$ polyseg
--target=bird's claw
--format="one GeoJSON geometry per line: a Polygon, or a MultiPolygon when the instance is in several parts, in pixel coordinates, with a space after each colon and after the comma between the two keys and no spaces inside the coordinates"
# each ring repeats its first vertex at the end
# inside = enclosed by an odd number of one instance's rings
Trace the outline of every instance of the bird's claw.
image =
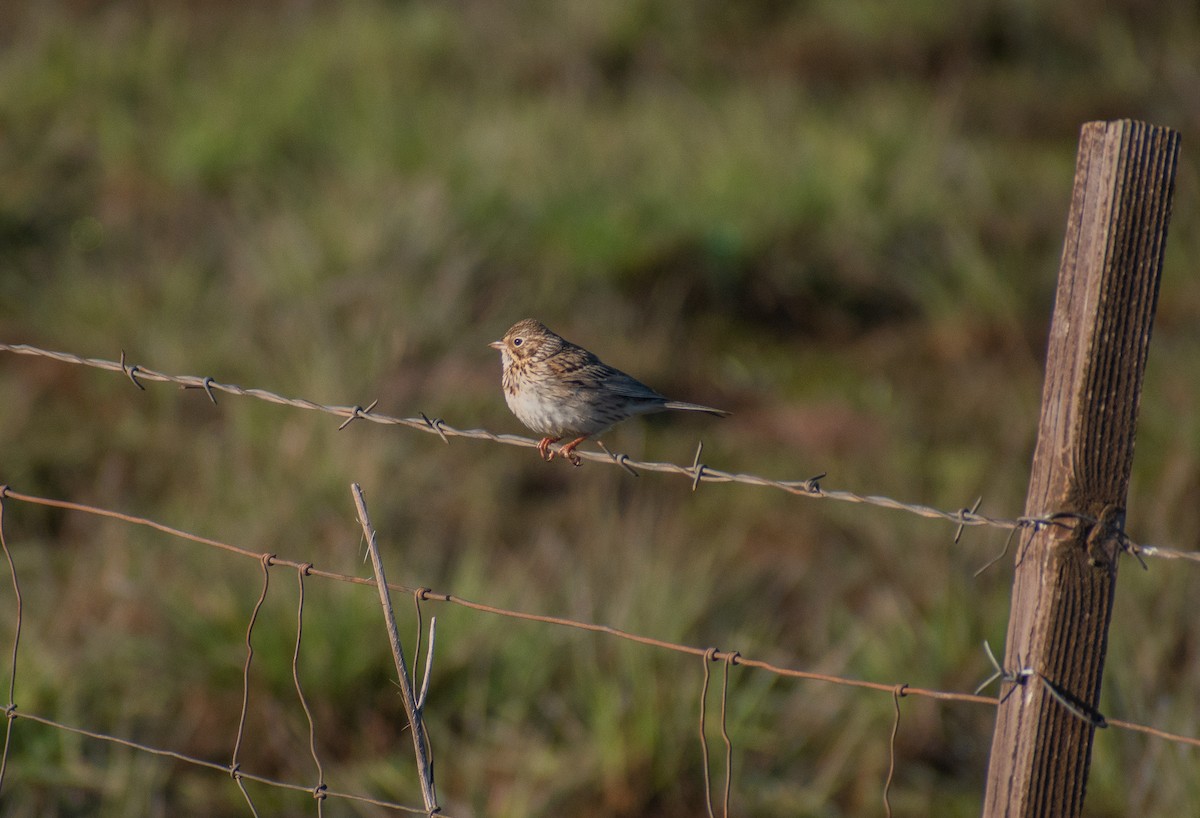
{"type": "Polygon", "coordinates": [[[578,467],[582,465],[582,459],[574,450],[582,442],[587,439],[588,435],[583,435],[562,446],[558,451],[559,456],[569,460],[573,466],[578,467]]]}
{"type": "Polygon", "coordinates": [[[542,459],[548,462],[552,460],[554,456],[554,452],[548,447],[559,440],[558,438],[543,437],[539,442],[537,446],[538,452],[542,459]]]}
{"type": "Polygon", "coordinates": [[[555,438],[545,437],[540,440],[537,446],[538,451],[543,460],[550,462],[557,456],[570,461],[574,466],[578,467],[582,465],[582,458],[572,450],[584,439],[583,437],[562,446],[557,451],[550,448],[553,444],[558,442],[561,438],[555,438]]]}

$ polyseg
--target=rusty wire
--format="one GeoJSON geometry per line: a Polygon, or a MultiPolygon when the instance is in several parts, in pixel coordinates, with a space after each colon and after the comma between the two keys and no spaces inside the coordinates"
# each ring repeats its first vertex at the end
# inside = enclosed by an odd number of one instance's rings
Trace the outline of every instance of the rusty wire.
{"type": "Polygon", "coordinates": [[[707,698],[711,675],[710,668],[710,663],[717,652],[715,648],[708,648],[703,657],[703,680],[700,695],[699,732],[706,813],[709,818],[715,818],[712,806],[710,763],[706,731],[707,698]]]}
{"type": "Polygon", "coordinates": [[[721,732],[726,751],[723,805],[723,818],[729,818],[733,761],[732,744],[727,727],[727,711],[729,684],[729,670],[738,656],[737,652],[725,653],[723,668],[723,678],[721,702],[721,732]]]}
{"type": "MultiPolygon", "coordinates": [[[[268,593],[270,576],[269,567],[273,555],[264,555],[260,560],[263,576],[262,590],[252,610],[249,623],[247,627],[245,640],[247,653],[243,671],[243,686],[242,703],[230,766],[236,772],[240,767],[239,757],[243,739],[248,709],[250,669],[254,654],[252,635],[268,593]]],[[[252,799],[239,776],[235,774],[234,778],[253,815],[258,816],[258,812],[252,799]]]]}
{"type": "MultiPolygon", "coordinates": [[[[894,694],[898,684],[877,682],[797,669],[747,657],[736,651],[726,651],[683,644],[631,632],[606,625],[494,606],[423,587],[414,588],[400,583],[388,582],[387,587],[392,590],[413,595],[416,602],[432,600],[502,617],[553,625],[607,635],[655,648],[761,670],[783,677],[828,683],[851,688],[894,694]]],[[[316,568],[310,563],[286,559],[272,553],[258,552],[181,530],[150,519],[108,509],[21,493],[8,486],[0,485],[0,501],[6,498],[31,504],[64,509],[122,521],[151,528],[160,532],[258,561],[267,567],[284,566],[295,568],[304,576],[313,576],[353,584],[375,586],[375,580],[316,568]]],[[[970,693],[923,688],[904,684],[904,695],[942,701],[996,706],[997,697],[970,693]]],[[[1200,747],[1200,739],[1115,719],[1108,719],[1109,725],[1141,732],[1178,743],[1200,747]]]]}
{"type": "Polygon", "coordinates": [[[890,801],[890,793],[896,766],[896,740],[898,735],[901,715],[900,699],[906,696],[908,685],[902,683],[895,686],[893,692],[894,718],[889,740],[889,758],[888,769],[883,790],[883,800],[886,818],[892,818],[892,809],[890,801]]]}
{"type": "MultiPolygon", "coordinates": [[[[44,716],[23,712],[18,715],[12,714],[10,718],[33,722],[66,732],[118,745],[157,756],[169,758],[192,765],[220,772],[235,778],[282,789],[311,794],[315,793],[312,786],[293,783],[251,773],[222,764],[172,750],[160,748],[112,735],[66,724],[44,716]]],[[[400,803],[326,788],[320,793],[320,797],[346,800],[418,815],[427,815],[425,810],[400,803]]],[[[439,818],[452,817],[439,813],[439,818]]]]}
{"type": "MultiPolygon", "coordinates": [[[[897,685],[797,669],[747,657],[736,651],[724,651],[672,642],[600,624],[494,606],[423,587],[415,588],[389,581],[386,586],[391,590],[413,594],[416,601],[432,600],[503,617],[564,627],[607,635],[659,649],[708,659],[761,670],[783,677],[822,682],[847,687],[893,694],[897,685]]],[[[0,484],[0,499],[7,498],[31,504],[82,512],[147,527],[180,538],[260,561],[269,566],[285,566],[303,570],[306,575],[359,585],[376,586],[375,580],[316,568],[310,563],[286,559],[270,553],[258,552],[191,533],[142,517],[86,505],[21,493],[0,484]]],[[[999,701],[996,697],[918,687],[904,684],[904,695],[941,701],[995,706],[999,701]]],[[[1200,739],[1109,718],[1110,725],[1145,733],[1171,741],[1200,748],[1200,739]]]]}
{"type": "MultiPolygon", "coordinates": [[[[304,577],[311,576],[363,585],[375,585],[375,581],[317,569],[310,563],[283,559],[272,553],[260,553],[187,532],[144,518],[81,504],[27,495],[0,485],[0,544],[5,552],[17,597],[17,627],[12,655],[9,704],[5,709],[10,735],[14,720],[22,718],[66,731],[223,772],[235,780],[253,815],[258,814],[243,782],[247,781],[309,793],[317,800],[319,814],[325,798],[340,798],[414,814],[429,814],[424,810],[367,796],[331,790],[325,785],[323,771],[315,747],[315,725],[300,685],[298,667],[304,608],[304,577]],[[264,572],[263,586],[247,627],[247,658],[243,675],[243,702],[232,760],[226,765],[83,728],[67,725],[46,717],[27,713],[17,714],[15,699],[16,659],[22,612],[19,584],[3,529],[5,503],[7,499],[92,514],[144,526],[167,534],[258,561],[264,572]],[[243,771],[237,759],[242,741],[248,694],[248,674],[253,655],[252,633],[268,589],[269,567],[286,566],[296,569],[300,593],[297,608],[297,635],[292,667],[297,694],[308,718],[311,753],[319,774],[316,787],[275,780],[243,771]]],[[[726,750],[723,816],[728,817],[732,778],[732,745],[727,728],[728,675],[731,665],[752,667],[786,677],[821,681],[853,688],[889,692],[893,697],[898,712],[891,732],[889,772],[884,788],[885,809],[890,810],[889,795],[895,764],[895,743],[899,725],[898,696],[914,695],[937,700],[995,705],[998,699],[981,695],[910,687],[906,684],[886,684],[788,668],[741,656],[739,652],[689,646],[631,633],[607,626],[501,608],[460,598],[451,594],[387,583],[389,589],[411,593],[418,608],[422,600],[440,601],[491,614],[605,634],[665,650],[702,657],[705,669],[701,699],[700,730],[704,768],[706,806],[713,815],[705,723],[710,661],[721,661],[725,664],[721,698],[721,731],[726,750]]],[[[1118,719],[1108,719],[1108,725],[1199,748],[1200,739],[1118,719]]],[[[8,744],[7,735],[0,766],[1,777],[7,762],[8,744]]]]}
{"type": "Polygon", "coordinates": [[[7,724],[4,744],[0,754],[0,793],[3,786],[14,722],[23,720],[223,773],[234,781],[254,816],[259,814],[244,784],[249,781],[282,789],[310,793],[317,801],[319,815],[324,799],[335,798],[418,815],[428,815],[426,810],[401,803],[327,788],[315,748],[315,726],[299,685],[298,664],[303,608],[303,577],[307,574],[370,585],[374,582],[329,572],[306,571],[310,564],[277,559],[271,554],[259,554],[193,535],[147,520],[78,504],[50,502],[41,505],[86,512],[148,526],[172,535],[256,558],[264,570],[263,588],[253,609],[246,634],[247,656],[243,673],[243,698],[232,759],[229,764],[222,764],[168,749],[160,748],[109,734],[63,723],[45,716],[18,710],[15,700],[18,649],[23,619],[23,601],[18,576],[7,541],[5,526],[5,513],[9,499],[38,504],[36,500],[12,491],[5,485],[0,485],[0,548],[5,554],[15,595],[16,611],[14,636],[9,669],[9,700],[4,709],[7,724]],[[298,604],[296,650],[293,656],[292,669],[297,691],[309,721],[311,750],[318,769],[318,786],[302,785],[252,773],[242,769],[239,759],[244,733],[248,701],[249,672],[253,656],[251,637],[267,594],[270,566],[274,565],[294,566],[299,577],[301,592],[298,604]]]}
{"type": "Polygon", "coordinates": [[[5,535],[4,517],[6,506],[5,502],[6,494],[0,490],[0,547],[3,551],[8,565],[15,596],[16,610],[13,639],[10,657],[10,671],[7,703],[5,707],[6,719],[5,737],[2,752],[0,752],[0,790],[1,792],[5,776],[16,707],[15,700],[15,690],[18,652],[23,619],[23,600],[15,566],[5,535]]]}
{"type": "Polygon", "coordinates": [[[299,660],[302,640],[305,597],[304,579],[312,567],[311,563],[303,563],[297,567],[298,595],[296,622],[296,636],[291,668],[295,689],[307,721],[309,734],[309,750],[317,771],[317,784],[311,789],[318,806],[318,816],[322,815],[322,806],[326,796],[326,787],[323,767],[318,755],[316,745],[316,729],[314,719],[303,690],[299,675],[299,660]]]}
{"type": "MultiPolygon", "coordinates": [[[[707,729],[707,700],[711,677],[710,663],[717,660],[717,656],[722,654],[713,646],[703,652],[703,680],[700,697],[699,726],[706,812],[709,818],[716,818],[713,811],[709,753],[706,733],[707,729]]],[[[732,782],[732,744],[727,727],[727,711],[729,680],[729,668],[737,653],[723,653],[724,669],[721,696],[720,727],[725,749],[725,773],[722,818],[729,818],[730,795],[732,782]]]]}

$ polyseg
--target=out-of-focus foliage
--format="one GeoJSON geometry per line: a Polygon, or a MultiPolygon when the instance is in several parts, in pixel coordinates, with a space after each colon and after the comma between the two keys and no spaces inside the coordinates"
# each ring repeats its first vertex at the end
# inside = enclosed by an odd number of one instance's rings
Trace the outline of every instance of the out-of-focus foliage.
{"type": "MultiPolygon", "coordinates": [[[[1089,119],[1140,117],[1184,132],[1175,210],[1142,414],[1128,526],[1137,539],[1188,548],[1200,545],[1200,321],[1197,235],[1200,13],[1192,0],[1111,3],[643,2],[463,2],[26,3],[0,9],[0,338],[73,351],[330,402],[518,432],[501,399],[493,339],[518,318],[534,316],[666,393],[733,410],[732,419],[661,417],[619,426],[606,442],[638,456],[687,462],[701,436],[709,464],[793,479],[829,471],[825,484],[958,509],[982,494],[986,513],[1020,513],[1038,411],[1042,358],[1080,125],[1089,119]]],[[[141,513],[188,530],[348,573],[365,573],[348,483],[362,483],[395,581],[870,680],[967,691],[991,672],[980,646],[1004,642],[1010,561],[973,576],[1003,545],[1003,534],[972,531],[955,547],[952,528],[891,513],[686,481],[538,461],[532,452],[357,423],[339,433],[329,417],[153,385],[143,394],[119,377],[11,355],[0,361],[0,481],[22,490],[141,513]]],[[[445,809],[456,816],[690,816],[703,812],[697,728],[700,663],[605,638],[429,605],[440,626],[428,715],[445,809]]],[[[7,502],[4,521],[26,599],[16,700],[21,710],[225,762],[233,751],[247,620],[260,586],[257,565],[129,527],[7,502]]],[[[838,816],[880,812],[892,715],[891,698],[734,670],[729,704],[737,814],[838,816]]],[[[420,803],[374,592],[308,580],[301,669],[331,787],[420,803]]],[[[17,721],[3,795],[6,815],[246,814],[235,786],[219,776],[17,721]]],[[[1196,570],[1155,563],[1123,572],[1106,669],[1104,712],[1197,734],[1196,570]]],[[[977,815],[994,714],[988,709],[904,701],[891,802],[895,815],[977,815]]],[[[244,769],[307,783],[315,777],[291,677],[296,580],[277,569],[256,632],[244,769]]],[[[1112,730],[1098,734],[1088,800],[1089,815],[1189,814],[1199,799],[1195,752],[1112,730]]],[[[251,788],[266,814],[311,810],[310,798],[251,788]]],[[[12,592],[0,591],[0,631],[11,633],[12,592]]],[[[326,814],[356,814],[332,800],[326,814]]]]}

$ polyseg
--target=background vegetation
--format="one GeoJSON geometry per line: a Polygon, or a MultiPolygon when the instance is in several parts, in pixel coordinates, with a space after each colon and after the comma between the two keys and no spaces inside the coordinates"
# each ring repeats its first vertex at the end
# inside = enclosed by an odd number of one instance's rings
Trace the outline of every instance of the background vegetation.
{"type": "MultiPolygon", "coordinates": [[[[456,426],[520,431],[500,400],[498,357],[485,346],[518,318],[534,315],[669,394],[734,410],[731,420],[677,417],[627,424],[607,442],[636,456],[687,462],[701,436],[709,464],[794,479],[828,470],[827,484],[958,509],[982,494],[986,513],[1020,513],[1037,419],[1043,353],[1080,124],[1095,118],[1139,117],[1184,131],[1176,204],[1142,412],[1128,525],[1140,541],[1200,547],[1199,295],[1200,11],[1193,0],[1046,3],[710,2],[433,2],[79,3],[6,4],[0,24],[0,338],[139,363],[337,404],[379,402],[381,412],[440,415],[456,426]]],[[[26,491],[136,512],[206,535],[353,573],[366,573],[348,485],[363,484],[395,579],[482,600],[867,679],[967,691],[990,673],[980,643],[1003,645],[1011,570],[1007,560],[975,579],[1004,537],[972,531],[955,547],[949,526],[727,485],[690,492],[686,481],[539,462],[531,452],[357,423],[340,433],[328,417],[156,386],[141,394],[117,376],[9,356],[0,362],[2,481],[26,491]]],[[[587,635],[438,607],[440,649],[428,709],[444,806],[455,816],[694,816],[704,810],[696,725],[700,662],[587,635]]],[[[27,600],[16,700],[24,710],[225,762],[240,703],[243,634],[260,578],[253,565],[114,523],[8,503],[5,519],[27,600]]],[[[891,698],[733,671],[734,811],[759,816],[881,814],[891,698]]],[[[301,668],[331,786],[420,803],[373,592],[310,581],[301,668]]],[[[5,815],[244,815],[235,787],[212,774],[17,722],[4,794],[5,815]]],[[[1199,572],[1178,564],[1123,567],[1105,682],[1104,712],[1200,735],[1199,572]]],[[[892,803],[898,816],[978,814],[993,711],[905,701],[892,803]]],[[[290,678],[295,581],[277,571],[259,629],[244,768],[303,782],[314,778],[290,678]]],[[[1196,752],[1114,730],[1099,732],[1086,811],[1093,816],[1192,814],[1200,800],[1196,752]]],[[[252,789],[267,814],[310,811],[309,798],[252,789]]],[[[0,590],[0,630],[12,631],[10,592],[0,590]]],[[[357,814],[355,806],[330,802],[326,815],[357,814]]]]}

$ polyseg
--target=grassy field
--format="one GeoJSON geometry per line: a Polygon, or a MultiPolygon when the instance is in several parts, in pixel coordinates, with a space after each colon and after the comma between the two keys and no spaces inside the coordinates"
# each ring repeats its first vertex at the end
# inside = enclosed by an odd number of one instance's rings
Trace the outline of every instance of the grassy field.
{"type": "MultiPolygon", "coordinates": [[[[1090,119],[1137,117],[1184,132],[1172,227],[1143,401],[1128,526],[1138,541],[1200,548],[1200,277],[1199,12],[1194,1],[966,4],[637,2],[280,2],[237,4],[19,3],[0,11],[0,339],[140,364],[337,404],[370,403],[389,414],[442,416],[452,426],[523,432],[502,402],[493,340],[518,318],[534,316],[668,394],[733,410],[730,420],[664,416],[617,427],[605,442],[638,458],[690,462],[698,438],[712,466],[791,479],[828,471],[824,485],[957,509],[983,495],[986,514],[1020,514],[1036,428],[1044,350],[1080,125],[1090,119]]],[[[991,672],[980,645],[1003,646],[1012,562],[973,574],[1003,547],[1004,534],[972,531],[956,546],[953,527],[883,510],[814,502],[738,485],[691,486],[679,478],[540,462],[532,452],[357,422],[340,433],[331,417],[151,384],[143,394],[119,376],[21,357],[0,358],[0,481],[22,491],[133,512],[207,536],[334,570],[367,576],[349,483],[363,485],[392,579],[502,606],[581,619],[802,668],[889,683],[968,691],[991,672]]],[[[426,603],[440,625],[428,715],[444,809],[453,816],[692,816],[704,813],[698,723],[701,661],[597,636],[426,603]]],[[[4,525],[26,601],[15,699],[19,710],[227,763],[241,703],[245,629],[262,581],[256,564],[118,523],[5,501],[4,525]]],[[[734,669],[728,698],[736,815],[829,817],[882,814],[892,697],[734,669]]],[[[308,579],[300,669],[330,787],[421,803],[374,591],[308,579]]],[[[247,815],[241,795],[222,775],[16,721],[2,797],[5,816],[247,815]]],[[[1107,715],[1200,735],[1199,571],[1179,564],[1122,567],[1101,708],[1107,715]]],[[[994,710],[905,700],[890,805],[898,816],[979,814],[994,710]]],[[[291,672],[297,596],[294,573],[274,568],[256,636],[243,769],[308,784],[315,776],[291,672]]],[[[1110,729],[1098,732],[1086,811],[1089,816],[1193,814],[1200,799],[1200,753],[1110,729]]],[[[262,814],[312,813],[310,796],[251,787],[262,814]]],[[[0,644],[9,644],[14,606],[7,580],[0,584],[0,644]]],[[[373,808],[328,801],[324,815],[378,815],[373,808]]],[[[710,732],[715,781],[722,777],[720,733],[710,732]]],[[[402,600],[406,639],[416,617],[402,600]]]]}

